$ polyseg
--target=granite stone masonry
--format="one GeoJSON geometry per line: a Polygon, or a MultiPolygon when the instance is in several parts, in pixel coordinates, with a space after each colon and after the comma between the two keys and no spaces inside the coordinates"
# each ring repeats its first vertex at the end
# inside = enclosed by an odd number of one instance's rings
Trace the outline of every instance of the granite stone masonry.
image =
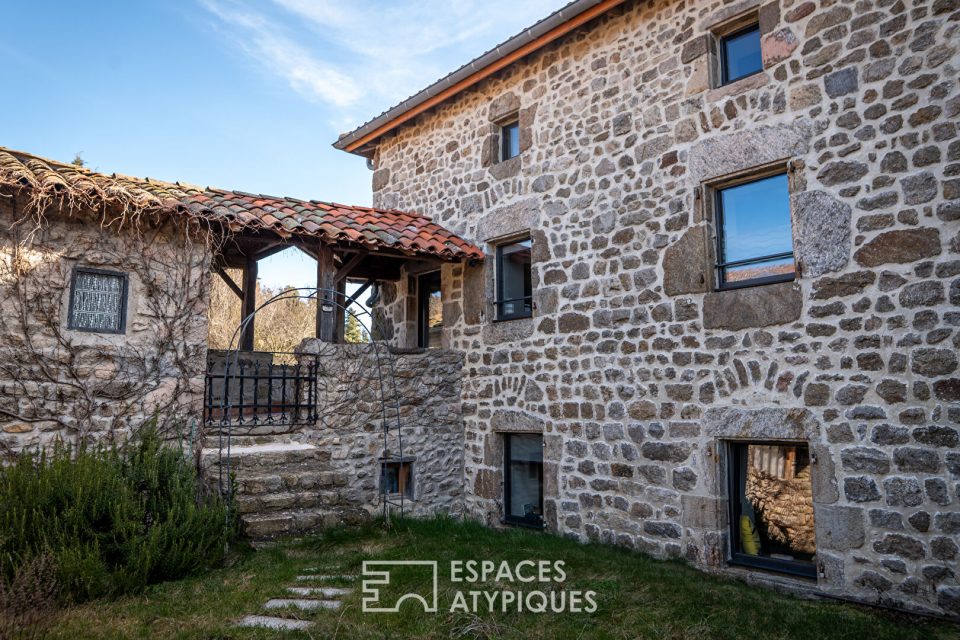
{"type": "MultiPolygon", "coordinates": [[[[768,578],[777,585],[947,616],[959,616],[960,434],[960,5],[954,0],[629,1],[379,138],[374,156],[374,205],[421,212],[485,248],[491,257],[481,265],[448,265],[442,270],[444,348],[463,354],[464,512],[497,526],[503,514],[503,433],[544,434],[544,521],[552,532],[688,560],[706,570],[745,575],[731,566],[727,474],[731,441],[800,442],[810,446],[816,549],[815,578],[768,578]],[[796,280],[726,292],[715,287],[713,186],[772,167],[788,174],[796,280]],[[523,234],[532,238],[533,317],[494,323],[494,250],[499,240],[523,234]],[[755,15],[760,21],[763,71],[721,87],[717,81],[717,39],[733,22],[755,15]],[[496,124],[511,112],[520,116],[521,154],[496,163],[496,124]]],[[[412,346],[416,337],[415,288],[404,278],[376,311],[397,345],[412,346]]],[[[372,448],[345,446],[335,455],[373,458],[372,448]]],[[[369,491],[373,480],[360,478],[357,490],[369,491]]]]}

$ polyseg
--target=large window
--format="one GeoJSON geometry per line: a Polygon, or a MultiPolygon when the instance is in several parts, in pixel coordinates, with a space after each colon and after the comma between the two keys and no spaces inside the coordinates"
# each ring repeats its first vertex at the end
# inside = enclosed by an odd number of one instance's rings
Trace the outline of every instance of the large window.
{"type": "Polygon", "coordinates": [[[519,122],[515,120],[501,126],[500,135],[500,160],[504,161],[520,155],[519,122]]]}
{"type": "Polygon", "coordinates": [[[730,478],[732,563],[740,564],[811,577],[815,576],[814,558],[816,553],[810,455],[807,445],[792,443],[738,443],[730,443],[730,478]]]}
{"type": "Polygon", "coordinates": [[[780,174],[716,190],[717,255],[718,287],[722,289],[793,280],[795,272],[787,175],[780,174]]]}
{"type": "Polygon", "coordinates": [[[505,507],[504,520],[510,523],[534,526],[542,526],[543,480],[543,441],[541,435],[529,434],[504,434],[505,485],[504,501],[505,507]]]}
{"type": "Polygon", "coordinates": [[[722,84],[727,84],[762,71],[761,42],[759,25],[755,23],[747,27],[725,36],[720,39],[721,62],[721,78],[722,84]]]}
{"type": "Polygon", "coordinates": [[[531,239],[526,239],[498,246],[496,250],[496,316],[499,321],[532,316],[531,239]]]}
{"type": "Polygon", "coordinates": [[[83,331],[105,333],[123,333],[125,329],[125,322],[127,295],[127,276],[123,273],[86,268],[76,268],[73,273],[68,316],[68,328],[83,331]]]}
{"type": "Polygon", "coordinates": [[[419,277],[417,282],[418,292],[418,346],[424,348],[441,346],[442,342],[443,316],[441,289],[441,274],[439,270],[419,277]]]}

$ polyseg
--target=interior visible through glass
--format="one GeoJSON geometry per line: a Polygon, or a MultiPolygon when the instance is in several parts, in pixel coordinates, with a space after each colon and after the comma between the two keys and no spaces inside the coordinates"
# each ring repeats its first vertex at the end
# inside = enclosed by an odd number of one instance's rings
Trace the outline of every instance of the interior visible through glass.
{"type": "Polygon", "coordinates": [[[724,52],[724,84],[728,83],[753,74],[762,70],[761,44],[759,26],[754,26],[721,39],[724,52]]]}
{"type": "Polygon", "coordinates": [[[720,262],[725,264],[749,261],[745,264],[736,264],[721,269],[721,282],[738,282],[776,276],[789,276],[795,272],[793,250],[787,174],[781,174],[720,190],[721,226],[720,262]],[[768,256],[780,256],[757,261],[768,256]]]}
{"type": "Polygon", "coordinates": [[[413,487],[411,475],[412,468],[410,463],[404,462],[384,462],[382,465],[382,476],[381,481],[386,493],[396,495],[402,494],[408,498],[413,498],[412,491],[413,487]]]}
{"type": "Polygon", "coordinates": [[[537,525],[542,523],[542,474],[543,464],[542,435],[510,434],[506,436],[506,471],[508,475],[505,485],[507,493],[506,508],[507,520],[537,525]]]}
{"type": "Polygon", "coordinates": [[[498,297],[499,303],[498,318],[520,317],[532,314],[531,241],[529,239],[499,247],[499,286],[498,297]]]}
{"type": "Polygon", "coordinates": [[[738,541],[735,552],[744,556],[792,562],[811,563],[816,553],[810,459],[808,446],[800,444],[735,444],[736,452],[734,456],[735,522],[731,524],[736,528],[734,539],[738,541]]]}
{"type": "Polygon", "coordinates": [[[442,343],[443,315],[442,311],[441,276],[439,270],[420,277],[418,282],[420,311],[420,347],[439,347],[442,343]]]}

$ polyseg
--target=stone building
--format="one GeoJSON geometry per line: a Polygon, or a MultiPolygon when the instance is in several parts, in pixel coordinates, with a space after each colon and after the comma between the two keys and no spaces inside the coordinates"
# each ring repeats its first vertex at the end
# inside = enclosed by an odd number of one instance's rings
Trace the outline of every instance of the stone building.
{"type": "Polygon", "coordinates": [[[335,147],[371,158],[375,206],[421,212],[485,249],[483,264],[447,264],[437,273],[411,269],[383,294],[379,312],[397,346],[440,346],[463,353],[464,512],[495,526],[509,521],[688,561],[704,568],[791,590],[811,591],[940,615],[960,616],[960,431],[960,307],[960,73],[960,7],[955,0],[603,0],[578,0],[337,141],[335,147]]]}

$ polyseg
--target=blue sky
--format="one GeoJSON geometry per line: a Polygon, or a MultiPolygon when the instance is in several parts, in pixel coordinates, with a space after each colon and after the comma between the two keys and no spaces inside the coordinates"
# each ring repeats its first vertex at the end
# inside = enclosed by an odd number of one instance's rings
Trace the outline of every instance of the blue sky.
{"type": "MultiPolygon", "coordinates": [[[[331,148],[339,133],[348,131],[564,4],[564,0],[478,0],[397,2],[334,0],[165,0],[5,1],[0,26],[0,57],[7,85],[0,106],[0,145],[68,162],[79,151],[92,169],[262,193],[361,204],[370,203],[370,174],[363,159],[331,148]]],[[[266,285],[311,284],[313,262],[285,252],[261,264],[260,274],[266,285]]]]}

